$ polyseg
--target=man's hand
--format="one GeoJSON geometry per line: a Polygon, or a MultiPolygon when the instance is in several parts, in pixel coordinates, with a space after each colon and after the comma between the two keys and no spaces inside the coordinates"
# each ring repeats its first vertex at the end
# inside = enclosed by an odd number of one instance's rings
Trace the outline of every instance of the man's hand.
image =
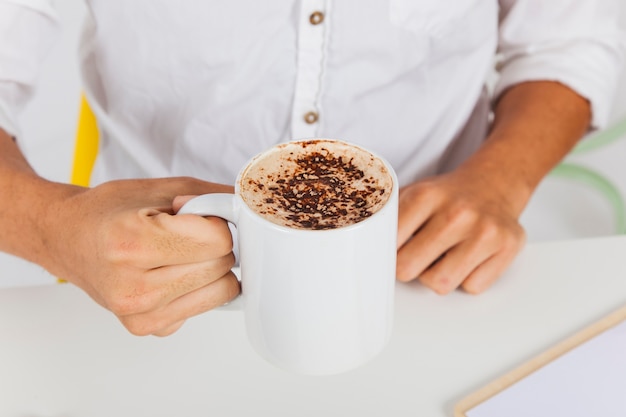
{"type": "Polygon", "coordinates": [[[504,93],[497,104],[491,133],[481,148],[454,172],[408,186],[400,194],[399,230],[397,276],[402,282],[417,278],[438,293],[445,294],[460,286],[470,293],[482,292],[502,273],[523,245],[525,236],[518,219],[538,183],[569,151],[589,128],[591,116],[590,103],[567,86],[554,82],[537,81],[518,84],[504,93]]]}
{"type": "Polygon", "coordinates": [[[221,305],[235,297],[240,292],[239,283],[230,270],[234,263],[231,235],[225,221],[216,217],[204,218],[193,215],[173,215],[183,202],[177,201],[178,208],[172,205],[176,195],[202,194],[213,192],[232,192],[232,188],[188,178],[114,181],[89,189],[75,188],[72,194],[48,207],[39,226],[46,240],[46,250],[38,261],[50,272],[79,286],[100,304],[114,313],[132,334],[166,336],[177,330],[186,319],[221,305]]]}
{"type": "Polygon", "coordinates": [[[420,282],[441,295],[460,287],[471,293],[483,292],[504,270],[523,246],[525,234],[517,219],[519,213],[514,212],[486,181],[453,173],[405,187],[400,193],[397,276],[400,281],[407,281],[418,278],[420,282]]]}

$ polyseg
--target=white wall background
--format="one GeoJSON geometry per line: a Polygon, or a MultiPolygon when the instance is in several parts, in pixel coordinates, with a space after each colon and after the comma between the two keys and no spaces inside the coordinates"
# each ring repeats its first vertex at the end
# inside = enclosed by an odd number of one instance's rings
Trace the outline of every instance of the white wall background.
{"type": "MultiPolygon", "coordinates": [[[[69,0],[58,0],[61,36],[46,61],[38,94],[23,115],[22,122],[24,129],[23,149],[32,165],[40,175],[52,180],[65,182],[69,180],[78,110],[79,106],[80,82],[76,50],[85,8],[83,3],[69,0]]],[[[615,233],[614,216],[609,203],[593,188],[573,181],[548,177],[538,189],[522,218],[530,241],[555,240],[609,235],[615,233]]],[[[599,172],[620,188],[622,195],[626,195],[626,139],[599,150],[569,158],[599,172]]],[[[40,267],[0,252],[0,286],[49,284],[56,281],[40,267]]],[[[626,70],[617,93],[613,115],[614,122],[626,116],[626,70]]],[[[626,28],[626,14],[621,19],[626,28]]]]}

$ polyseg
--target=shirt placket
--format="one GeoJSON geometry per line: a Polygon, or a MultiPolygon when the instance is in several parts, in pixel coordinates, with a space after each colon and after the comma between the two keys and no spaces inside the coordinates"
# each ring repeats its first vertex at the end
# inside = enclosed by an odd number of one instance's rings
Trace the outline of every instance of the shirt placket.
{"type": "Polygon", "coordinates": [[[320,111],[320,95],[325,58],[326,41],[328,33],[328,16],[330,4],[330,0],[302,0],[298,25],[298,45],[296,83],[294,95],[292,114],[292,135],[293,139],[316,137],[319,130],[320,120],[323,116],[320,111]]]}

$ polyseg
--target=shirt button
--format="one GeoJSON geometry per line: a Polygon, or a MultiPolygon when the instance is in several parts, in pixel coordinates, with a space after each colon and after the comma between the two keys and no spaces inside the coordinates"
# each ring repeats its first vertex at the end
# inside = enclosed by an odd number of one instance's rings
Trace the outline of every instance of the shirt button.
{"type": "Polygon", "coordinates": [[[319,11],[316,11],[311,14],[309,19],[311,24],[313,25],[317,25],[322,23],[324,20],[324,15],[323,13],[319,11]]]}
{"type": "Polygon", "coordinates": [[[317,112],[310,111],[304,115],[304,121],[308,124],[313,124],[317,122],[319,118],[319,116],[317,112]]]}

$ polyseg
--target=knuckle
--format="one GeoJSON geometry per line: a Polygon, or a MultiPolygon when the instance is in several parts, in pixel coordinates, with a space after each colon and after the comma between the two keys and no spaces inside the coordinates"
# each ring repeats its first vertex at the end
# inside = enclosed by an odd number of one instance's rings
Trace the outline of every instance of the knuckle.
{"type": "Polygon", "coordinates": [[[178,322],[163,329],[153,332],[152,335],[159,337],[166,337],[171,335],[177,331],[181,328],[185,321],[186,320],[183,320],[178,322]]]}
{"type": "Polygon", "coordinates": [[[125,316],[139,312],[135,303],[127,298],[117,298],[117,297],[107,302],[107,308],[119,317],[120,316],[125,316]]]}
{"type": "Polygon", "coordinates": [[[206,217],[204,220],[210,229],[211,243],[211,247],[217,256],[223,256],[232,251],[233,245],[232,237],[226,221],[218,217],[206,217]]]}
{"type": "Polygon", "coordinates": [[[136,238],[136,234],[132,227],[124,220],[118,220],[108,226],[101,234],[102,235],[100,252],[103,259],[110,264],[119,265],[131,263],[133,259],[139,258],[144,251],[143,246],[140,240],[136,238]]]}
{"type": "Polygon", "coordinates": [[[232,253],[233,247],[233,243],[230,234],[228,234],[224,237],[219,239],[216,246],[216,250],[217,254],[223,256],[232,253]]]}
{"type": "Polygon", "coordinates": [[[221,258],[221,267],[224,273],[228,272],[232,268],[234,267],[236,260],[233,252],[231,251],[226,255],[221,258]]]}
{"type": "Polygon", "coordinates": [[[527,234],[525,229],[520,225],[519,224],[516,230],[516,241],[519,249],[521,249],[525,244],[527,240],[527,234]]]}
{"type": "Polygon", "coordinates": [[[107,308],[117,316],[127,316],[148,311],[152,305],[151,301],[147,295],[137,295],[133,296],[127,295],[117,295],[119,296],[111,297],[107,302],[107,308]]]}
{"type": "Polygon", "coordinates": [[[440,188],[435,181],[431,180],[425,180],[420,182],[414,187],[417,194],[427,194],[438,193],[440,189],[440,188]]]}
{"type": "Polygon", "coordinates": [[[197,277],[207,281],[214,282],[228,275],[235,264],[235,259],[234,254],[231,252],[226,255],[211,261],[204,268],[196,270],[187,274],[187,278],[197,277]]]}
{"type": "Polygon", "coordinates": [[[446,214],[446,219],[448,226],[452,228],[468,226],[476,222],[479,216],[478,213],[473,206],[468,203],[464,201],[457,201],[451,205],[446,214]]]}
{"type": "Polygon", "coordinates": [[[198,183],[200,180],[190,176],[177,176],[179,177],[175,177],[171,178],[172,182],[179,186],[182,185],[198,183]]]}
{"type": "Polygon", "coordinates": [[[479,228],[478,235],[480,240],[484,242],[498,240],[502,235],[502,229],[500,225],[494,219],[488,218],[490,219],[483,219],[480,223],[478,227],[479,228]]]}
{"type": "Polygon", "coordinates": [[[400,199],[404,201],[409,201],[413,203],[417,203],[423,199],[430,198],[438,192],[438,188],[430,181],[426,180],[412,185],[401,190],[400,199]]]}
{"type": "Polygon", "coordinates": [[[227,284],[226,292],[226,296],[228,297],[228,301],[233,299],[239,295],[241,290],[239,281],[237,279],[234,275],[235,274],[230,274],[230,281],[228,286],[227,284]]]}
{"type": "Polygon", "coordinates": [[[177,331],[179,329],[177,328],[169,328],[165,330],[162,330],[151,333],[151,335],[163,338],[171,335],[177,331]]]}
{"type": "Polygon", "coordinates": [[[517,250],[519,243],[519,242],[516,236],[512,234],[508,234],[504,237],[502,245],[502,250],[505,252],[512,252],[517,250]]]}
{"type": "Polygon", "coordinates": [[[508,252],[518,252],[524,245],[526,241],[526,233],[522,227],[519,226],[513,230],[513,232],[506,235],[503,246],[503,249],[508,252]]]}
{"type": "Polygon", "coordinates": [[[122,265],[131,263],[131,260],[136,258],[138,250],[136,242],[126,241],[108,240],[110,241],[105,242],[105,249],[101,252],[103,258],[107,263],[115,265],[122,265]]]}
{"type": "Polygon", "coordinates": [[[486,243],[490,242],[498,244],[500,249],[506,252],[517,252],[524,244],[526,239],[524,229],[518,224],[508,224],[495,218],[485,218],[480,220],[477,226],[475,235],[480,243],[486,243]]]}
{"type": "Polygon", "coordinates": [[[146,336],[151,335],[159,331],[159,327],[154,323],[138,317],[132,316],[128,316],[120,319],[122,323],[129,333],[136,336],[146,336]]]}

